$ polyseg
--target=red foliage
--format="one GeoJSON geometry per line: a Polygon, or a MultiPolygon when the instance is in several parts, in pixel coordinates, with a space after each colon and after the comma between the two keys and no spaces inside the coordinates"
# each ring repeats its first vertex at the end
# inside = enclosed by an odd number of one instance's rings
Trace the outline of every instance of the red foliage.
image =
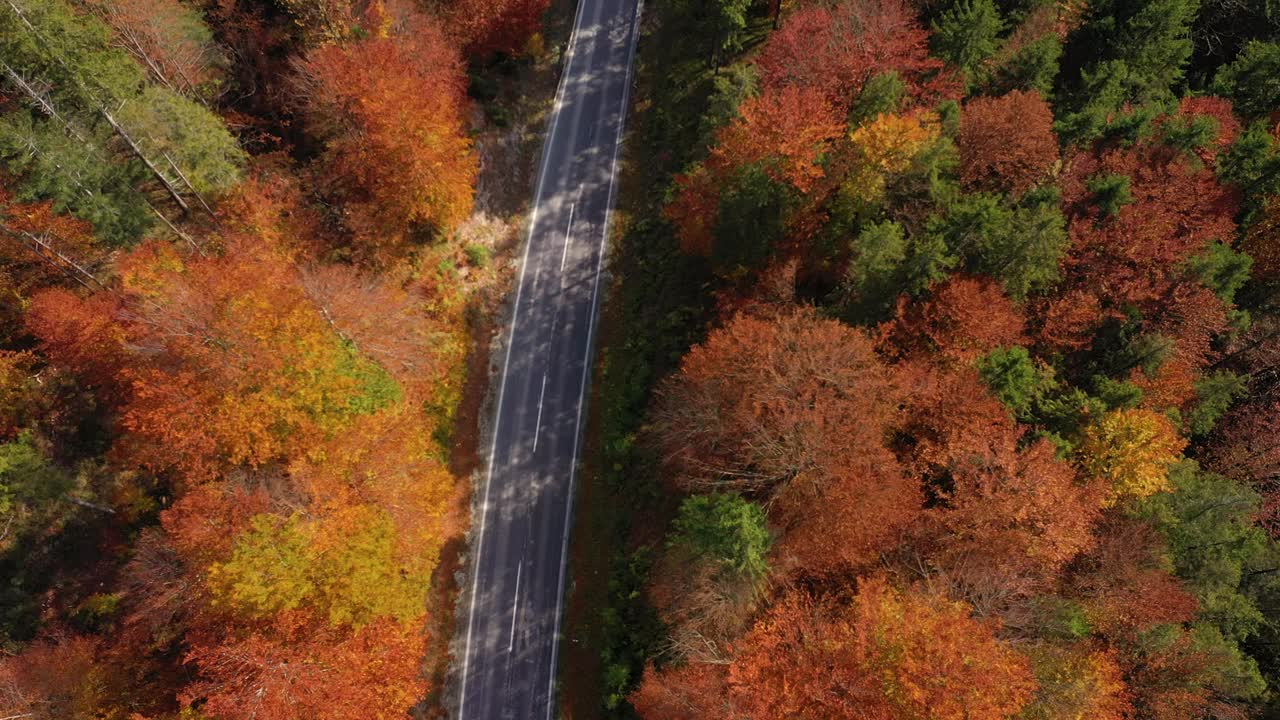
{"type": "Polygon", "coordinates": [[[533,35],[540,31],[543,17],[550,4],[550,0],[437,0],[438,12],[447,30],[464,49],[468,56],[483,59],[496,53],[519,54],[533,35]]]}
{"type": "Polygon", "coordinates": [[[1214,239],[1228,241],[1235,237],[1235,203],[1232,195],[1218,184],[1212,172],[1180,154],[1158,146],[1142,145],[1132,148],[1083,152],[1070,159],[1062,183],[1072,245],[1064,266],[1069,284],[1088,290],[1113,307],[1132,303],[1144,309],[1161,300],[1172,284],[1179,280],[1182,263],[1199,252],[1214,239]],[[1121,175],[1129,178],[1132,200],[1109,217],[1099,208],[1087,181],[1100,175],[1121,175]]]}
{"type": "Polygon", "coordinates": [[[0,710],[13,717],[35,720],[64,720],[68,718],[93,717],[98,710],[92,677],[94,670],[95,641],[82,637],[58,637],[38,640],[16,656],[0,658],[0,710]]]}
{"type": "Polygon", "coordinates": [[[709,255],[712,247],[712,235],[722,183],[740,168],[759,163],[774,180],[789,184],[802,194],[810,192],[825,173],[819,162],[843,131],[839,116],[821,94],[811,89],[789,87],[776,91],[767,91],[742,103],[738,120],[719,131],[716,143],[705,162],[693,170],[676,178],[677,196],[664,213],[677,227],[682,249],[688,254],[709,255]]]}
{"type": "Polygon", "coordinates": [[[1057,139],[1053,130],[1053,116],[1050,107],[1039,94],[1033,91],[1014,91],[1000,97],[978,97],[966,103],[961,119],[958,143],[961,158],[960,177],[965,186],[1007,193],[1016,197],[1047,179],[1059,157],[1057,139]]]}
{"type": "Polygon", "coordinates": [[[870,340],[860,332],[805,310],[765,317],[740,314],[686,356],[679,371],[662,385],[654,415],[655,434],[669,472],[684,488],[728,488],[775,495],[772,517],[785,529],[776,550],[789,564],[816,570],[869,560],[918,512],[919,498],[916,485],[903,478],[885,444],[885,433],[897,413],[898,388],[893,373],[876,358],[870,340]]]}
{"type": "Polygon", "coordinates": [[[1199,603],[1168,570],[1162,538],[1149,525],[1114,513],[1097,527],[1098,542],[1071,570],[1067,585],[1084,608],[1091,625],[1096,632],[1112,640],[1131,640],[1141,632],[1162,624],[1188,622],[1194,617],[1199,603]]]}
{"type": "Polygon", "coordinates": [[[1038,590],[1080,552],[1093,545],[1092,528],[1100,513],[1106,488],[1096,482],[1082,483],[1071,465],[1055,457],[1054,447],[1045,439],[1024,446],[1023,431],[972,370],[944,375],[910,400],[904,432],[913,439],[903,459],[912,474],[932,480],[933,506],[925,514],[930,523],[922,529],[921,549],[928,549],[931,562],[945,571],[967,597],[985,611],[1000,611],[1003,603],[1038,590]]]}
{"type": "Polygon", "coordinates": [[[931,106],[939,99],[958,96],[960,87],[955,80],[942,74],[943,63],[927,55],[928,34],[920,25],[908,5],[900,0],[841,0],[832,7],[814,3],[794,13],[782,29],[771,35],[758,60],[763,86],[770,89],[792,86],[817,90],[843,113],[868,79],[880,73],[896,71],[923,105],[931,106]]]}
{"type": "Polygon", "coordinates": [[[898,300],[898,317],[880,330],[892,353],[911,357],[947,360],[963,364],[972,361],[996,348],[1024,344],[1026,339],[1023,334],[1024,319],[1020,310],[1005,296],[999,283],[983,278],[956,276],[935,287],[925,302],[912,302],[905,296],[898,300]]]}

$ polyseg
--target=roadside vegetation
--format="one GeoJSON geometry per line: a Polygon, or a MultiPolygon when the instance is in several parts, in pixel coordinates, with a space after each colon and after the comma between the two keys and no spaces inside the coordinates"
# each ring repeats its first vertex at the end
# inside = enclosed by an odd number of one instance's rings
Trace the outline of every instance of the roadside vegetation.
{"type": "Polygon", "coordinates": [[[1092,3],[858,0],[772,4],[717,0],[649,1],[605,324],[577,536],[565,693],[570,717],[1118,719],[1248,718],[1276,712],[1280,632],[1280,508],[1278,251],[1280,18],[1264,5],[1155,0],[1092,3]]]}
{"type": "MultiPolygon", "coordinates": [[[[0,647],[0,717],[44,719],[230,720],[362,719],[444,714],[427,702],[447,660],[455,554],[468,522],[467,477],[455,474],[459,418],[475,336],[493,307],[522,207],[504,207],[499,190],[478,185],[495,156],[492,128],[510,125],[510,84],[499,78],[476,92],[470,78],[512,77],[545,62],[541,28],[547,0],[281,0],[270,2],[151,0],[7,0],[0,7],[0,647]]],[[[527,193],[515,170],[504,175],[512,196],[527,193]]]]}

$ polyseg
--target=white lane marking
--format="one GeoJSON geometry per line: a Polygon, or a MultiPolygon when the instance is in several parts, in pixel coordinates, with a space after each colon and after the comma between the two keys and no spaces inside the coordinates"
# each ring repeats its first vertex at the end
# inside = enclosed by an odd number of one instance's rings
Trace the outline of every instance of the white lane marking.
{"type": "Polygon", "coordinates": [[[516,584],[513,599],[512,621],[509,642],[508,653],[512,652],[514,645],[514,637],[516,628],[516,624],[519,613],[519,590],[523,561],[521,561],[518,566],[516,584]]]}
{"type": "MultiPolygon", "coordinates": [[[[571,205],[567,228],[566,229],[560,266],[560,273],[563,274],[571,239],[571,235],[574,212],[576,208],[576,202],[571,205]]],[[[579,196],[582,193],[580,189],[579,196]]]]}
{"type": "Polygon", "coordinates": [[[632,20],[630,46],[628,51],[627,70],[611,167],[609,190],[600,242],[588,324],[588,335],[575,425],[573,449],[566,504],[555,617],[552,639],[552,651],[547,696],[546,720],[551,720],[554,704],[554,689],[557,672],[558,651],[567,564],[567,555],[581,428],[582,411],[585,399],[597,308],[599,284],[605,248],[609,234],[609,222],[615,194],[617,160],[624,133],[640,19],[643,9],[643,0],[637,0],[635,13],[632,20]]]}
{"type": "Polygon", "coordinates": [[[517,294],[514,304],[498,399],[491,446],[483,496],[480,510],[481,525],[476,547],[471,598],[461,682],[459,706],[459,718],[466,720],[467,685],[476,611],[476,602],[480,572],[479,563],[483,550],[493,468],[496,452],[501,412],[520,304],[522,288],[544,183],[549,166],[549,152],[552,148],[563,102],[564,92],[577,49],[577,40],[586,0],[579,0],[561,77],[557,86],[549,131],[546,137],[541,169],[539,175],[524,252],[522,257],[520,275],[517,281],[517,294]]]}
{"type": "Polygon", "coordinates": [[[535,428],[535,434],[533,444],[533,451],[536,452],[540,431],[543,408],[543,402],[545,398],[545,394],[547,381],[547,374],[544,372],[538,404],[538,410],[535,428]]]}

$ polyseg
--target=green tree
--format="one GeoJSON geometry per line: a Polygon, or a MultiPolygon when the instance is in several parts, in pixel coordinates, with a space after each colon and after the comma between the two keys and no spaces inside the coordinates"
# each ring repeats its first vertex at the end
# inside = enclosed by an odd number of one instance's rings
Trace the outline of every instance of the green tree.
{"type": "Polygon", "coordinates": [[[958,0],[933,22],[930,43],[932,52],[963,72],[968,84],[972,85],[977,82],[981,65],[996,53],[999,46],[998,38],[1005,26],[994,0],[958,0]]]}
{"type": "Polygon", "coordinates": [[[1253,261],[1249,255],[1236,251],[1224,243],[1215,241],[1209,244],[1204,252],[1192,258],[1188,263],[1190,268],[1207,288],[1211,289],[1226,305],[1233,303],[1236,293],[1249,279],[1253,261]]]}
{"type": "Polygon", "coordinates": [[[1056,386],[1052,371],[1034,360],[1026,348],[1019,346],[995,349],[977,361],[977,368],[983,380],[996,396],[1019,420],[1029,421],[1034,417],[1033,410],[1056,386]]]}
{"type": "Polygon", "coordinates": [[[1280,109],[1280,44],[1255,40],[1248,43],[1232,63],[1221,68],[1214,81],[1214,93],[1230,98],[1236,111],[1247,118],[1263,118],[1280,109]]]}
{"type": "Polygon", "coordinates": [[[1198,378],[1195,382],[1196,403],[1185,419],[1186,428],[1191,435],[1201,437],[1208,435],[1237,398],[1243,397],[1247,391],[1247,384],[1243,377],[1233,372],[1220,370],[1198,378]]]}
{"type": "Polygon", "coordinates": [[[907,243],[903,227],[892,221],[866,224],[859,232],[853,244],[853,252],[841,287],[846,297],[846,316],[855,321],[882,319],[892,305],[901,285],[907,253],[907,243]]]}
{"type": "Polygon", "coordinates": [[[1257,582],[1272,583],[1277,581],[1252,572],[1273,567],[1280,549],[1254,521],[1261,500],[1255,492],[1228,478],[1202,470],[1194,461],[1186,460],[1171,466],[1169,476],[1172,492],[1153,495],[1140,501],[1140,514],[1152,521],[1167,539],[1176,573],[1187,582],[1200,601],[1200,617],[1211,622],[1227,639],[1238,642],[1251,636],[1268,620],[1256,604],[1257,582]]]}
{"type": "Polygon", "coordinates": [[[699,130],[700,138],[699,147],[711,147],[714,143],[716,131],[740,117],[739,108],[744,101],[758,94],[759,84],[758,73],[753,65],[739,63],[730,66],[711,79],[711,91],[707,98],[706,107],[700,120],[699,130]]]}
{"type": "Polygon", "coordinates": [[[787,211],[791,203],[791,192],[786,185],[775,180],[759,164],[744,167],[731,178],[722,192],[715,223],[712,262],[722,273],[731,274],[760,267],[766,262],[783,236],[787,211]]]}
{"type": "Polygon", "coordinates": [[[723,493],[712,493],[705,495],[695,495],[683,501],[673,527],[672,544],[681,547],[697,558],[713,560],[743,575],[756,580],[763,579],[768,571],[767,555],[772,543],[763,509],[738,495],[723,493]]]}
{"type": "Polygon", "coordinates": [[[1219,178],[1238,187],[1244,196],[1243,224],[1247,226],[1258,218],[1265,200],[1270,196],[1280,194],[1280,143],[1270,133],[1266,123],[1258,121],[1247,127],[1218,159],[1217,168],[1219,178]]]}

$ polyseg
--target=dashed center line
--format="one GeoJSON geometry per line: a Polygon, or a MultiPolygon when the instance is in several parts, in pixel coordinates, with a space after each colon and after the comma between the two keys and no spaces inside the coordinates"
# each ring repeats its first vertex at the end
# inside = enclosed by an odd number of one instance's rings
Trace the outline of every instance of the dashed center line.
{"type": "Polygon", "coordinates": [[[547,375],[545,372],[542,379],[542,385],[538,405],[538,409],[533,446],[533,451],[536,452],[540,431],[543,408],[543,402],[545,398],[547,379],[547,375]]]}

